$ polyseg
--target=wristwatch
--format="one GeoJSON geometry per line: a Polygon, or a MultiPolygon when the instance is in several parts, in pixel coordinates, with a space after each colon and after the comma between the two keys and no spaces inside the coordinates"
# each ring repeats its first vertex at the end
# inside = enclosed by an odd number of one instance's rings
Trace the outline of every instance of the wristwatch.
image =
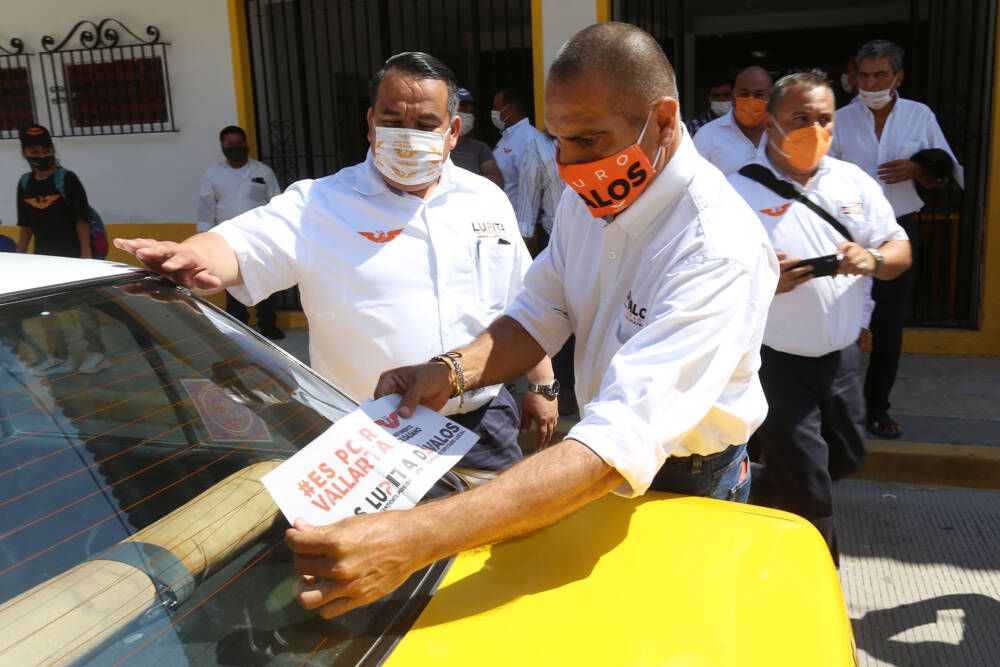
{"type": "Polygon", "coordinates": [[[866,248],[867,252],[872,256],[875,261],[875,266],[871,274],[875,274],[883,263],[884,261],[884,256],[878,249],[869,247],[871,248],[866,248]]]}
{"type": "Polygon", "coordinates": [[[560,384],[558,380],[554,380],[549,384],[539,384],[529,383],[528,388],[529,392],[540,394],[550,399],[554,399],[558,397],[560,389],[560,384]]]}

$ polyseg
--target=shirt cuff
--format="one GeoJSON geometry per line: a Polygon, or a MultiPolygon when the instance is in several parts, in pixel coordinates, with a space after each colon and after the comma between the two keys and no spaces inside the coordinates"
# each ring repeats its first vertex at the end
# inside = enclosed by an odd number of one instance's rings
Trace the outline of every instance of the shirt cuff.
{"type": "Polygon", "coordinates": [[[210,231],[222,237],[230,246],[236,255],[243,280],[242,284],[228,287],[227,291],[235,298],[247,306],[253,305],[270,295],[255,278],[254,273],[250,268],[253,257],[253,252],[250,244],[242,232],[229,223],[224,222],[213,227],[210,231]]]}
{"type": "MultiPolygon", "coordinates": [[[[529,313],[521,304],[515,302],[503,314],[518,322],[545,352],[546,356],[551,358],[560,351],[570,336],[568,320],[564,324],[566,331],[554,332],[548,332],[548,336],[541,328],[541,318],[529,313]]],[[[562,317],[557,314],[552,317],[562,317]]]]}
{"type": "Polygon", "coordinates": [[[632,497],[644,494],[666,459],[664,447],[653,438],[648,425],[643,422],[624,404],[609,401],[589,404],[584,409],[586,416],[568,432],[566,438],[575,440],[585,445],[624,478],[625,483],[613,491],[618,495],[632,497]]]}

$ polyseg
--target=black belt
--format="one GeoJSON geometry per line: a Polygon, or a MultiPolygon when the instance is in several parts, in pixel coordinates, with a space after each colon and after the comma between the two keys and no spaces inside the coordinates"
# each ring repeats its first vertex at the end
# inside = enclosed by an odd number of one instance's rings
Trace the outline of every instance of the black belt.
{"type": "Polygon", "coordinates": [[[665,461],[664,466],[681,465],[689,466],[691,471],[695,473],[700,472],[705,462],[707,461],[727,463],[731,460],[736,458],[740,450],[738,445],[730,445],[724,450],[715,454],[709,455],[704,455],[694,454],[684,457],[670,457],[665,461]]]}

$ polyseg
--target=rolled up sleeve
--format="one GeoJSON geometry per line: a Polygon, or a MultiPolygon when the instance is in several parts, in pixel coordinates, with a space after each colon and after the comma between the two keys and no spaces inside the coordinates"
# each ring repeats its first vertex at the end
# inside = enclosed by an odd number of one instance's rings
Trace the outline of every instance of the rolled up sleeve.
{"type": "Polygon", "coordinates": [[[767,410],[755,371],[759,368],[759,346],[754,343],[769,304],[758,300],[751,273],[739,263],[728,260],[711,260],[683,266],[667,277],[647,315],[645,325],[619,349],[604,375],[596,398],[582,409],[583,418],[566,436],[586,445],[624,477],[626,484],[615,492],[625,496],[645,493],[663,463],[685,439],[700,437],[728,444],[742,444],[763,420],[767,410]],[[759,400],[749,401],[719,403],[726,392],[759,394],[759,400]],[[746,363],[747,355],[756,355],[753,363],[746,363]]]}
{"type": "Polygon", "coordinates": [[[249,305],[257,303],[274,293],[291,287],[297,283],[308,262],[309,248],[301,233],[306,197],[301,184],[295,184],[284,193],[273,198],[268,204],[254,209],[214,227],[211,232],[221,235],[233,249],[237,257],[243,283],[229,288],[229,292],[242,303],[249,305]]]}

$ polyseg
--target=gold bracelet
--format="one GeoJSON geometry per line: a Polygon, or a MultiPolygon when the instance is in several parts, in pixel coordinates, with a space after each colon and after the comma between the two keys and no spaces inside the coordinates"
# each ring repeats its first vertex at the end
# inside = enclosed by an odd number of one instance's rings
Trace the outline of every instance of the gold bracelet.
{"type": "Polygon", "coordinates": [[[459,407],[464,406],[464,396],[466,389],[466,384],[463,367],[458,360],[461,356],[461,353],[455,352],[450,352],[445,354],[439,355],[432,357],[431,362],[440,362],[448,365],[453,374],[452,383],[452,398],[459,397],[459,407]]]}

